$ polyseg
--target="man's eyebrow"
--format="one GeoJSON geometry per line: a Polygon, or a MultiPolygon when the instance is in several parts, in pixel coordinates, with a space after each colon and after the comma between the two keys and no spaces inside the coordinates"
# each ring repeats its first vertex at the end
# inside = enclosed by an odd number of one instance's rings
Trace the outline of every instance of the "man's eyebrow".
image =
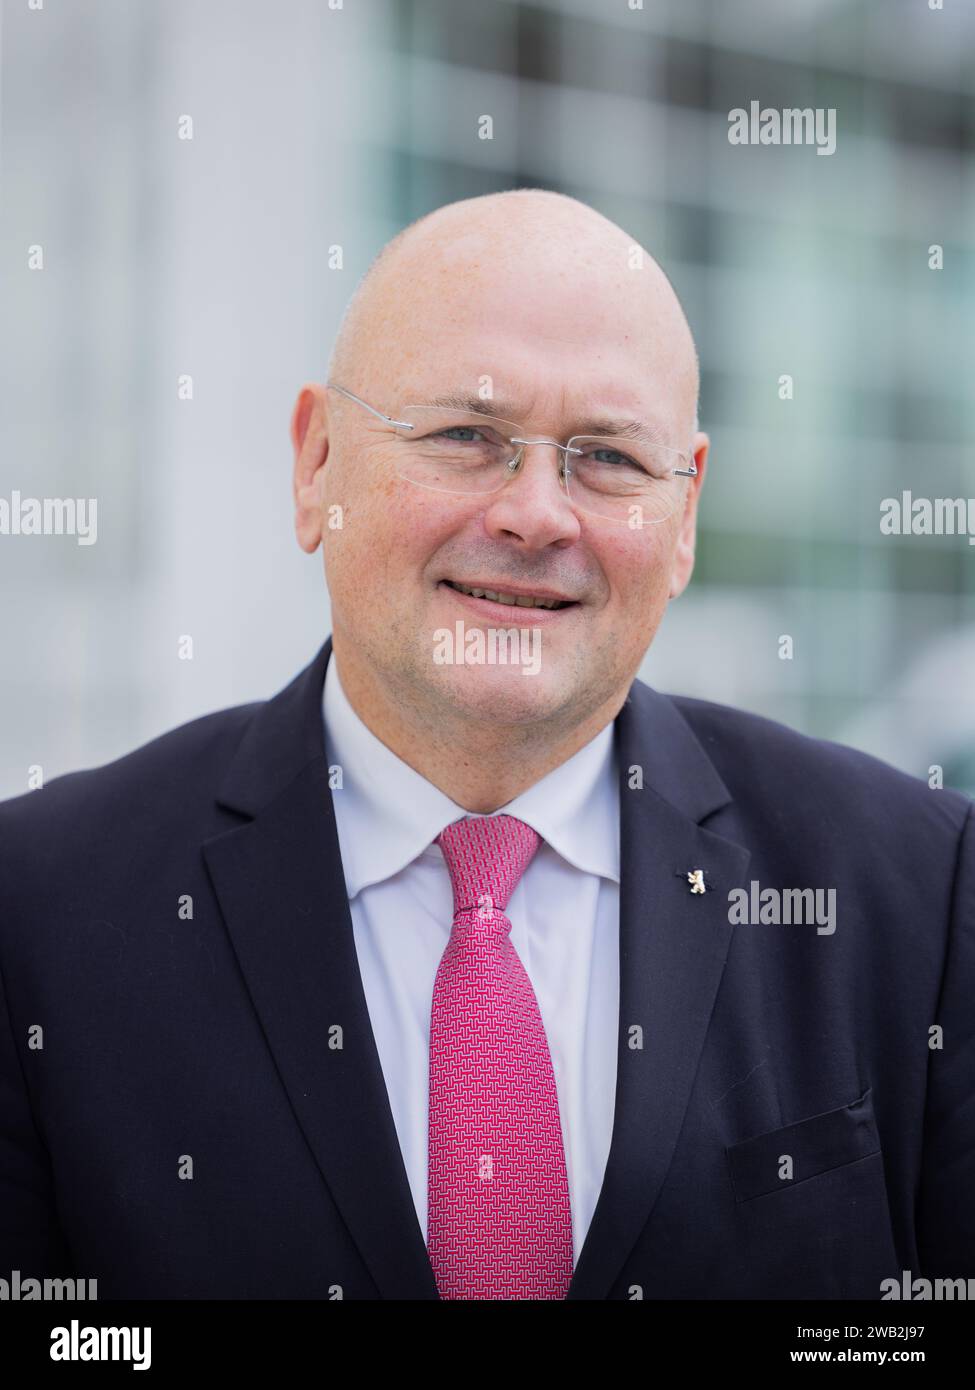
{"type": "Polygon", "coordinates": [[[520,411],[517,405],[505,400],[485,400],[478,396],[466,396],[461,393],[447,393],[431,399],[427,404],[440,407],[490,415],[515,421],[518,419],[520,411]]]}
{"type": "Polygon", "coordinates": [[[584,427],[579,428],[576,433],[588,435],[620,437],[652,443],[662,443],[665,439],[665,433],[662,428],[652,422],[631,419],[605,418],[587,421],[584,427]]]}
{"type": "MultiPolygon", "coordinates": [[[[566,437],[577,435],[612,436],[656,443],[663,442],[665,433],[661,427],[653,423],[630,418],[604,416],[597,418],[577,419],[566,437]]],[[[502,399],[485,400],[478,396],[468,396],[461,393],[446,393],[429,400],[429,405],[492,416],[517,423],[527,412],[516,403],[502,399]]]]}

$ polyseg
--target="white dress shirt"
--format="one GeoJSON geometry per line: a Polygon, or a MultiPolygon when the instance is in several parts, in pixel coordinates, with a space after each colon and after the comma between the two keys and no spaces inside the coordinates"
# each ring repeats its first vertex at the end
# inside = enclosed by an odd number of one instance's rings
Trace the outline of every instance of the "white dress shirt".
{"type": "MultiPolygon", "coordinates": [[[[512,941],[535,992],[552,1059],[561,1117],[572,1219],[574,1257],[577,1261],[601,1188],[612,1134],[619,1028],[619,812],[612,723],[580,751],[502,808],[534,828],[542,842],[507,905],[512,941]]],[[[468,813],[386,747],[357,716],[341,686],[334,653],[328,664],[322,697],[328,764],[341,766],[343,786],[332,793],[359,966],[369,1015],[421,1232],[427,1232],[429,1033],[434,980],[453,925],[453,898],[447,867],[435,836],[468,813]]]]}

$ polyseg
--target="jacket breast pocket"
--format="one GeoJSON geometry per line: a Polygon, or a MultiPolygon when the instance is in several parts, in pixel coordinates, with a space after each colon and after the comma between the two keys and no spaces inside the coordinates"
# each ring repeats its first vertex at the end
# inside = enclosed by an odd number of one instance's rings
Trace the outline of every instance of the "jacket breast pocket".
{"type": "Polygon", "coordinates": [[[871,1091],[869,1087],[859,1099],[849,1104],[753,1137],[727,1147],[726,1152],[736,1201],[740,1203],[760,1196],[790,1188],[818,1175],[879,1153],[881,1148],[872,1106],[871,1091]]]}

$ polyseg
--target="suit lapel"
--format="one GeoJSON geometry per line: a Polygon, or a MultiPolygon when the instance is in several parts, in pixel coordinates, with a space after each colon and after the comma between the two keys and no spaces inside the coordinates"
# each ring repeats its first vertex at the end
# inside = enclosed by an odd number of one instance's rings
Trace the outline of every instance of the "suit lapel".
{"type": "Polygon", "coordinates": [[[750,858],[748,850],[698,824],[732,798],[672,700],[635,682],[615,725],[620,782],[620,1003],[618,1068],[612,1140],[602,1189],[569,1291],[569,1299],[604,1299],[650,1215],[668,1170],[679,1135],[733,932],[728,920],[728,891],[743,881],[750,858]],[[693,894],[686,874],[697,868],[705,870],[707,891],[693,894]]]}
{"type": "Polygon", "coordinates": [[[437,1298],[437,1291],[406,1175],[360,977],[328,781],[321,716],[321,693],[331,642],[286,690],[260,709],[249,726],[218,797],[222,805],[249,818],[209,840],[203,845],[207,864],[246,984],[295,1114],[327,1186],[384,1299],[437,1298]]]}

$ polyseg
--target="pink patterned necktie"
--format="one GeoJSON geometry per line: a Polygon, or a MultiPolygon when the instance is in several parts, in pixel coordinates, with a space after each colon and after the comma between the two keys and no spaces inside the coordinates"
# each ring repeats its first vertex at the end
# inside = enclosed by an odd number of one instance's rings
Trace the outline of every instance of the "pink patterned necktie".
{"type": "Polygon", "coordinates": [[[531,827],[508,814],[456,821],[438,836],[452,882],[455,912],[451,934],[436,975],[431,1013],[429,1109],[428,1254],[442,1299],[563,1299],[567,1294],[573,1267],[571,1214],[558,1101],[551,1059],[534,991],[510,938],[511,923],[503,911],[538,846],[540,838],[531,827]]]}

